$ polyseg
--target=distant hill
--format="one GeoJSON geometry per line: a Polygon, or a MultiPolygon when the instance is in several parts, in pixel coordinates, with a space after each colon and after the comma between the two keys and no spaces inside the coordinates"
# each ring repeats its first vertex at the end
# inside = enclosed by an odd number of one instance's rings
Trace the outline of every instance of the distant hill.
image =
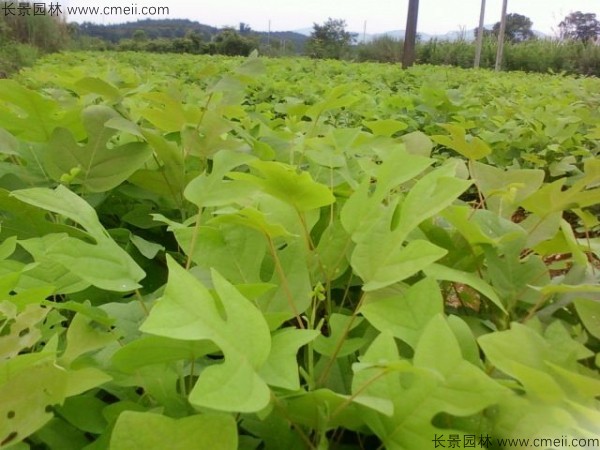
{"type": "Polygon", "coordinates": [[[260,37],[261,43],[265,44],[269,41],[272,43],[279,41],[280,44],[283,41],[292,42],[296,53],[302,53],[307,40],[308,40],[308,36],[292,31],[281,31],[273,32],[267,33],[269,32],[253,32],[260,37]]]}
{"type": "MultiPolygon", "coordinates": [[[[165,19],[159,20],[147,19],[118,24],[97,24],[86,22],[79,24],[79,32],[84,35],[100,38],[113,43],[117,43],[122,39],[130,39],[137,30],[143,30],[150,39],[163,38],[182,38],[189,32],[199,33],[204,41],[209,41],[222,30],[218,28],[185,19],[165,19]]],[[[262,31],[250,31],[250,34],[257,36],[262,44],[270,43],[274,45],[290,44],[296,53],[302,53],[305,45],[313,30],[313,27],[287,31],[266,32],[262,31]]],[[[442,34],[435,34],[419,33],[419,37],[423,41],[434,39],[449,41],[455,41],[460,39],[473,40],[475,36],[474,29],[452,31],[442,34]]],[[[405,30],[392,30],[384,33],[365,34],[356,32],[356,38],[355,43],[371,42],[375,38],[386,35],[398,39],[404,39],[405,30]]],[[[543,33],[533,30],[537,37],[548,37],[543,33]]],[[[494,25],[486,25],[486,29],[491,29],[494,25]]]]}
{"type": "Polygon", "coordinates": [[[188,31],[198,32],[205,40],[209,40],[215,34],[219,32],[218,28],[185,19],[167,19],[157,20],[147,19],[133,22],[129,22],[117,24],[97,24],[86,22],[79,24],[79,32],[85,35],[96,37],[115,43],[122,39],[127,39],[132,37],[136,30],[143,30],[150,39],[161,38],[173,38],[184,37],[188,31]]]}
{"type": "MultiPolygon", "coordinates": [[[[467,30],[456,30],[438,34],[418,33],[418,35],[422,41],[428,41],[434,39],[446,41],[456,41],[462,39],[469,41],[475,39],[475,29],[471,29],[467,30]]],[[[356,42],[357,44],[365,42],[367,43],[376,38],[387,35],[395,39],[404,39],[405,34],[405,30],[393,30],[380,33],[365,34],[357,32],[353,32],[357,35],[356,42]]],[[[305,28],[294,30],[295,33],[302,34],[306,36],[310,36],[313,30],[312,28],[305,28]]],[[[541,32],[534,30],[534,34],[538,37],[543,38],[548,36],[541,32]]],[[[493,24],[485,25],[485,28],[490,30],[493,28],[493,24]]]]}
{"type": "MultiPolygon", "coordinates": [[[[204,41],[210,41],[212,37],[219,33],[220,29],[215,27],[184,19],[169,19],[155,20],[147,19],[117,24],[97,24],[86,22],[79,24],[79,33],[87,36],[96,37],[115,43],[123,39],[131,39],[137,30],[143,30],[149,39],[164,38],[182,38],[189,32],[196,32],[200,34],[204,41]]],[[[290,41],[295,51],[301,53],[308,38],[306,35],[292,31],[278,32],[265,32],[252,31],[248,33],[258,36],[261,43],[265,44],[269,42],[281,44],[284,40],[289,45],[290,41]]]]}

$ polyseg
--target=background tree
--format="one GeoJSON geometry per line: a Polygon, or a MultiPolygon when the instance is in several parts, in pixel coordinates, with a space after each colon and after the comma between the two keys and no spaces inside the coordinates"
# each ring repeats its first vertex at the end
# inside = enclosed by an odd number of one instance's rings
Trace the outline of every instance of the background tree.
{"type": "Polygon", "coordinates": [[[232,56],[248,56],[254,49],[258,48],[258,42],[250,37],[241,36],[234,28],[224,28],[213,40],[209,46],[209,52],[232,56]]]}
{"type": "Polygon", "coordinates": [[[583,13],[580,11],[569,14],[559,25],[560,35],[562,39],[571,39],[586,42],[594,40],[600,37],[600,23],[596,18],[596,14],[592,13],[583,13]]]}
{"type": "Polygon", "coordinates": [[[243,22],[240,22],[239,25],[239,34],[245,35],[243,34],[249,34],[252,32],[252,28],[247,24],[243,22]]]}
{"type": "Polygon", "coordinates": [[[148,37],[145,31],[141,29],[138,29],[133,33],[132,38],[134,41],[139,43],[144,42],[148,40],[148,37]]]}
{"type": "MultiPolygon", "coordinates": [[[[535,35],[532,30],[533,22],[526,16],[515,13],[510,13],[506,17],[505,40],[513,42],[520,42],[535,38],[535,35]]],[[[498,36],[501,24],[499,21],[494,26],[492,31],[494,35],[498,36]]]]}
{"type": "Polygon", "coordinates": [[[356,38],[356,33],[351,33],[345,30],[346,22],[340,19],[335,19],[329,18],[323,25],[313,24],[313,30],[305,48],[308,55],[314,58],[323,58],[340,59],[349,52],[350,46],[356,38]]]}

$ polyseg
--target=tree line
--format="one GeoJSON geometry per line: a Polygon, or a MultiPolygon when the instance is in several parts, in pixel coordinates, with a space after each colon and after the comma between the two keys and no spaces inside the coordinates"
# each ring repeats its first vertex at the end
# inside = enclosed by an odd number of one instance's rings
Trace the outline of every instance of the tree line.
{"type": "MultiPolygon", "coordinates": [[[[457,42],[431,41],[420,41],[416,28],[416,16],[418,12],[418,0],[411,0],[407,23],[406,40],[399,40],[386,36],[381,36],[368,43],[357,44],[357,34],[347,31],[345,20],[330,18],[322,24],[315,23],[310,37],[291,32],[256,32],[243,22],[237,27],[216,28],[183,19],[151,20],[109,25],[67,23],[60,14],[0,14],[0,77],[31,63],[41,54],[65,49],[84,50],[112,50],[202,54],[247,55],[257,48],[262,55],[277,56],[305,55],[314,58],[344,59],[360,61],[395,62],[414,60],[419,63],[448,64],[470,67],[473,63],[473,54],[478,55],[483,67],[490,67],[491,55],[498,47],[497,39],[502,30],[507,47],[505,64],[507,69],[546,71],[551,70],[596,75],[600,75],[600,45],[600,23],[594,13],[572,12],[558,24],[559,39],[553,42],[538,39],[533,30],[533,23],[530,18],[516,13],[506,14],[503,31],[500,21],[488,30],[482,30],[483,56],[466,35],[457,42]]],[[[0,2],[0,8],[6,9],[10,2],[0,2]]]]}
{"type": "Polygon", "coordinates": [[[264,32],[254,31],[248,24],[241,22],[237,27],[229,26],[220,29],[185,19],[165,19],[163,20],[147,20],[118,24],[103,25],[90,23],[74,24],[75,45],[82,49],[89,48],[100,50],[127,50],[166,53],[216,54],[245,56],[255,49],[259,49],[264,54],[275,56],[292,55],[301,53],[307,37],[298,33],[290,32],[264,32]]]}
{"type": "MultiPolygon", "coordinates": [[[[341,59],[345,57],[351,57],[353,53],[352,48],[356,46],[357,34],[346,31],[346,24],[344,20],[329,18],[324,24],[314,24],[311,36],[306,46],[306,53],[313,58],[341,59]]],[[[586,44],[595,44],[600,38],[600,22],[594,13],[584,13],[577,11],[568,15],[558,25],[560,42],[574,41],[586,44]]],[[[538,39],[533,30],[533,23],[529,17],[516,13],[511,13],[506,16],[504,35],[504,41],[511,43],[520,43],[538,39]]],[[[497,39],[499,35],[501,22],[497,22],[491,29],[484,29],[484,37],[497,39]]],[[[381,42],[389,42],[394,40],[386,36],[382,36],[374,40],[381,42]]],[[[475,36],[478,28],[474,28],[475,36]]],[[[465,41],[467,36],[462,36],[465,41]]]]}
{"type": "MultiPolygon", "coordinates": [[[[500,63],[503,69],[542,72],[563,72],[577,74],[600,76],[600,24],[594,13],[583,13],[579,11],[568,15],[558,25],[559,36],[555,39],[539,38],[533,30],[533,23],[530,18],[516,13],[506,14],[503,29],[500,21],[493,25],[491,29],[482,29],[481,42],[472,40],[465,30],[463,35],[453,42],[435,39],[426,41],[420,39],[415,28],[415,43],[385,35],[377,37],[369,42],[357,43],[357,35],[346,31],[346,23],[340,19],[329,19],[323,24],[314,24],[313,31],[306,47],[306,53],[311,57],[394,63],[401,63],[404,67],[415,61],[422,64],[435,64],[454,65],[467,68],[472,66],[498,69],[500,63]],[[412,55],[406,55],[407,49],[412,51],[412,55]],[[498,51],[502,43],[502,52],[498,51]],[[499,39],[501,31],[503,38],[499,39]]],[[[406,37],[411,34],[407,26],[406,37]]],[[[474,28],[474,33],[477,38],[478,29],[474,28]]]]}

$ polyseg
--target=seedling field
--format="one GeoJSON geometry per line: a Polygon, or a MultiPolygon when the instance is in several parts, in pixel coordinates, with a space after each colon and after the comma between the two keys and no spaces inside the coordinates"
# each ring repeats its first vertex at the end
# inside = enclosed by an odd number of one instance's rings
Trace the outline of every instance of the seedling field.
{"type": "Polygon", "coordinates": [[[558,439],[547,448],[600,448],[600,157],[600,79],[419,66],[403,71],[397,66],[294,59],[230,58],[124,53],[68,53],[50,57],[12,79],[0,81],[0,449],[191,450],[369,449],[422,450],[437,448],[532,448],[533,439],[558,439]]]}

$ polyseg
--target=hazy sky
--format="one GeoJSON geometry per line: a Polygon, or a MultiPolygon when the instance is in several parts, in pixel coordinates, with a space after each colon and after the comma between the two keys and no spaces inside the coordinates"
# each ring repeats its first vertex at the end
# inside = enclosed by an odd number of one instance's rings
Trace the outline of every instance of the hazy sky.
{"type": "MultiPolygon", "coordinates": [[[[155,18],[186,18],[217,27],[229,25],[236,26],[241,22],[248,23],[254,30],[267,31],[270,22],[272,31],[310,28],[314,22],[323,23],[328,17],[345,19],[349,30],[362,33],[365,20],[367,33],[377,33],[405,28],[408,0],[338,0],[334,1],[320,0],[200,0],[194,1],[172,0],[135,0],[131,1],[101,0],[94,2],[83,0],[63,0],[62,4],[69,7],[80,6],[136,6],[140,11],[143,6],[169,6],[169,14],[155,18]]],[[[478,23],[481,0],[421,0],[418,29],[422,33],[442,33],[463,28],[473,29],[478,23]]],[[[600,19],[600,0],[508,0],[508,11],[528,16],[534,23],[533,29],[552,35],[558,24],[568,13],[578,10],[595,13],[600,19]]],[[[71,15],[70,20],[103,23],[122,22],[151,17],[116,15],[71,15]]],[[[485,24],[493,24],[499,20],[503,0],[487,0],[485,24]]]]}

